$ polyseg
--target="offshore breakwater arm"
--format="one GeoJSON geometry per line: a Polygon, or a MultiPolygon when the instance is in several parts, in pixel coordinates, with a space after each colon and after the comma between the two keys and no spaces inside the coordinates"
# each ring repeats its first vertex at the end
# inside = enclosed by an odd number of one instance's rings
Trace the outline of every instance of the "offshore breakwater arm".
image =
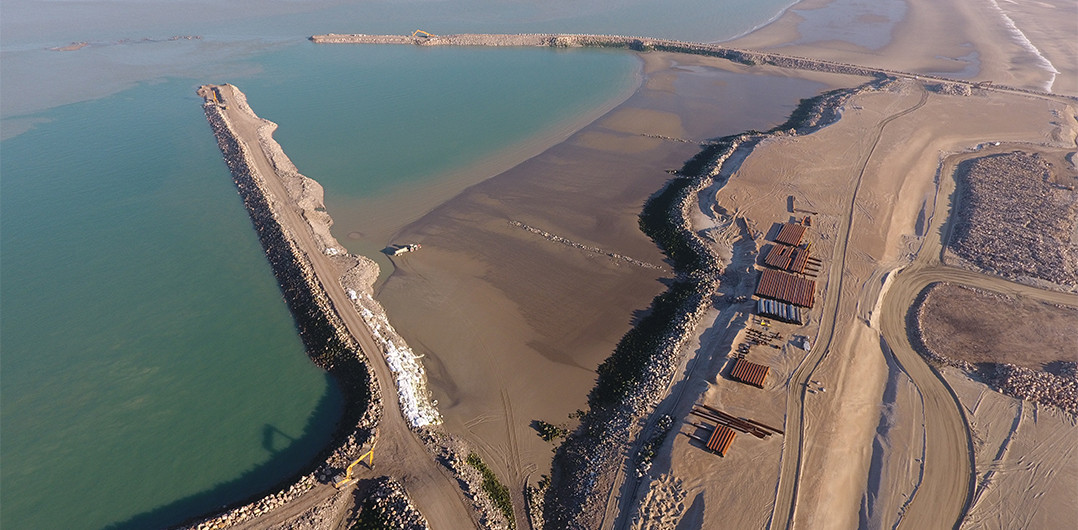
{"type": "Polygon", "coordinates": [[[299,478],[280,490],[255,501],[194,523],[191,528],[223,528],[242,523],[274,510],[308,493],[327,498],[336,493],[325,484],[328,477],[358,455],[359,446],[371,439],[381,413],[381,400],[369,364],[358,352],[358,345],[345,331],[311,265],[298,245],[295,235],[279,218],[280,203],[268,192],[253,157],[226,114],[219,88],[202,87],[199,92],[207,100],[204,110],[275,275],[298,328],[306,350],[313,361],[336,378],[344,395],[345,409],[331,448],[323,452],[322,461],[314,466],[315,470],[299,478]]]}
{"type": "Polygon", "coordinates": [[[421,46],[549,47],[560,48],[594,47],[603,48],[622,48],[637,51],[663,51],[717,57],[751,66],[766,65],[784,68],[873,77],[906,77],[936,80],[940,82],[939,90],[948,93],[968,95],[974,89],[1019,92],[1077,100],[1078,97],[1062,96],[1048,92],[1008,86],[954,79],[936,75],[922,74],[767,52],[732,48],[714,44],[617,35],[563,34],[466,34],[418,36],[393,35],[340,34],[313,35],[308,39],[315,43],[332,44],[411,44],[421,46]]]}

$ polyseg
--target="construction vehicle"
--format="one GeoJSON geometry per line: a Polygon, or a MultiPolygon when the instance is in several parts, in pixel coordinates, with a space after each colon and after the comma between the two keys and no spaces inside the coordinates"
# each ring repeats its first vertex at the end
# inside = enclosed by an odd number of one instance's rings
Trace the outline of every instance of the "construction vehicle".
{"type": "Polygon", "coordinates": [[[373,459],[374,443],[372,443],[369,450],[354,461],[347,467],[344,475],[338,475],[334,477],[334,486],[339,489],[355,483],[358,480],[352,476],[353,470],[357,464],[366,459],[368,460],[368,468],[373,468],[373,459]]]}
{"type": "Polygon", "coordinates": [[[423,39],[434,37],[435,35],[425,31],[418,29],[413,32],[411,36],[413,38],[418,38],[422,37],[423,39]]]}
{"type": "Polygon", "coordinates": [[[408,244],[404,246],[401,246],[393,250],[391,254],[393,256],[399,256],[406,253],[410,252],[414,252],[421,249],[421,244],[408,244]]]}

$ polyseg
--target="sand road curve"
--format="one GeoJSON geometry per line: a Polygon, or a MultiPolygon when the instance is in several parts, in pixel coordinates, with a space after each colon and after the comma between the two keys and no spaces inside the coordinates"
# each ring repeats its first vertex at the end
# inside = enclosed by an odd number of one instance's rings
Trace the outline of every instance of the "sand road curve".
{"type": "MultiPolygon", "coordinates": [[[[922,481],[916,490],[901,524],[908,528],[925,528],[945,521],[957,527],[968,509],[975,485],[973,448],[967,420],[955,394],[936,370],[929,365],[911,345],[907,325],[907,314],[922,291],[932,283],[945,282],[1049,303],[1078,306],[1078,294],[1040,289],[1001,278],[941,264],[942,252],[953,226],[953,222],[945,222],[942,230],[931,225],[913,263],[893,273],[889,287],[884,294],[880,307],[880,329],[884,339],[903,369],[915,382],[924,399],[926,439],[922,481]],[[956,502],[960,497],[966,500],[960,505],[956,502]]],[[[943,163],[940,174],[952,189],[954,168],[962,160],[987,153],[956,155],[943,163]]],[[[937,196],[935,211],[932,217],[934,226],[944,221],[947,215],[948,201],[940,201],[937,196]]],[[[947,191],[938,193],[943,197],[950,195],[947,191]]]]}
{"type": "MultiPolygon", "coordinates": [[[[846,214],[842,220],[828,272],[828,290],[830,294],[825,300],[821,318],[820,332],[812,349],[790,378],[785,429],[785,440],[775,503],[770,523],[770,528],[792,528],[797,506],[798,487],[804,458],[804,406],[808,384],[818,366],[830,351],[835,337],[841,311],[843,274],[846,268],[847,252],[858,193],[864,178],[866,169],[887,124],[919,109],[927,102],[928,94],[923,88],[919,101],[912,106],[881,119],[872,130],[872,142],[860,157],[860,170],[854,182],[846,214]]],[[[967,504],[964,499],[960,504],[967,504]]]]}
{"type": "MultiPolygon", "coordinates": [[[[409,428],[400,411],[396,390],[393,386],[394,376],[385,363],[369,330],[338,281],[339,272],[321,251],[305,219],[291,203],[283,200],[289,196],[267,155],[263,151],[258,140],[258,129],[267,124],[245,105],[228,105],[224,112],[239,141],[244,143],[254,162],[253,167],[263,179],[269,192],[276,196],[268,202],[277,202],[281,221],[290,227],[298,245],[305,253],[338,314],[368,357],[377,379],[384,406],[377,433],[377,451],[374,470],[366,477],[361,473],[360,478],[390,475],[403,483],[413,502],[434,528],[464,529],[477,527],[474,516],[456,481],[443,466],[437,463],[419,438],[409,428]]],[[[231,85],[217,85],[226,101],[238,101],[237,89],[231,85]]],[[[326,495],[324,488],[312,491],[326,495]]]]}

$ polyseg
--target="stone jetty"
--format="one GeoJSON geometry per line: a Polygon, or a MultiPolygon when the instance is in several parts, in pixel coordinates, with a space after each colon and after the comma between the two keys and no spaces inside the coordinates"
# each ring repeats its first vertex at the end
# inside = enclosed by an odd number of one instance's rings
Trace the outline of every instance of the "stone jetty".
{"type": "MultiPolygon", "coordinates": [[[[266,514],[317,488],[333,488],[327,485],[335,475],[357,457],[361,446],[372,439],[383,409],[373,372],[352,336],[347,331],[334,309],[307,256],[299,247],[290,229],[281,222],[278,210],[284,203],[273,197],[253,166],[251,155],[237,136],[217,99],[208,96],[204,111],[251,219],[298,329],[308,355],[319,366],[335,377],[344,395],[345,410],[332,444],[300,477],[292,479],[275,491],[255,500],[188,524],[184,528],[205,530],[230,527],[266,514]]],[[[199,93],[206,98],[208,87],[202,87],[199,93]]]]}

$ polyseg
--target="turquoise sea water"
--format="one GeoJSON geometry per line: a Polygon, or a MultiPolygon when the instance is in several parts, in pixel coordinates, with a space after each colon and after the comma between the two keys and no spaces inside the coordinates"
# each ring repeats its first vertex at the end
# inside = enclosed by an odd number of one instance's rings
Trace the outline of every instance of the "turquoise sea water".
{"type": "Polygon", "coordinates": [[[281,126],[273,135],[300,170],[327,186],[327,195],[340,198],[382,195],[436,178],[436,174],[464,167],[603,102],[632,82],[639,63],[632,55],[598,50],[501,49],[489,48],[419,48],[408,46],[358,46],[303,44],[275,54],[272,61],[265,62],[263,74],[240,85],[255,112],[281,126]]]}
{"type": "Polygon", "coordinates": [[[391,242],[385,227],[403,226],[421,196],[437,195],[443,201],[483,174],[458,176],[456,187],[441,176],[472,167],[476,163],[588,113],[590,109],[631,90],[637,82],[640,61],[630,54],[603,50],[578,50],[466,48],[419,48],[408,46],[351,46],[306,44],[273,54],[273,61],[264,61],[264,74],[241,85],[256,113],[279,124],[274,136],[300,170],[325,186],[327,207],[334,215],[334,235],[352,251],[371,256],[382,265],[383,277],[393,266],[379,250],[391,242]]]}
{"type": "Polygon", "coordinates": [[[326,443],[342,406],[336,389],[306,355],[188,81],[172,81],[127,91],[113,97],[49,111],[49,122],[2,145],[0,215],[3,231],[0,276],[2,359],[3,528],[96,528],[149,514],[138,526],[157,526],[260,491],[296,470],[326,443]],[[183,103],[157,106],[162,97],[183,103]],[[213,497],[191,498],[211,491],[213,497]]]}
{"type": "MultiPolygon", "coordinates": [[[[635,58],[603,51],[440,49],[317,46],[287,35],[291,21],[300,32],[357,31],[357,6],[331,6],[319,11],[289,13],[286,1],[264,30],[252,21],[203,23],[201,28],[159,20],[152,29],[163,36],[211,30],[203,41],[92,47],[68,54],[40,51],[38,41],[12,42],[11,27],[4,27],[4,125],[29,119],[35,127],[0,142],[0,522],[2,528],[157,528],[250,496],[288,477],[312,458],[328,440],[342,405],[336,388],[304,355],[291,319],[202,114],[194,88],[205,82],[233,82],[246,92],[256,112],[282,125],[276,136],[302,172],[326,184],[329,206],[431,185],[442,175],[493,155],[602,102],[633,81],[635,58]],[[21,113],[14,95],[38,99],[40,111],[21,113]],[[53,78],[60,60],[67,78],[53,78]],[[40,93],[20,89],[38,84],[40,93]]],[[[599,3],[575,16],[518,4],[532,18],[518,30],[583,31],[605,11],[599,3]]],[[[389,2],[372,4],[368,19],[390,31],[410,31],[412,23],[389,2]]],[[[476,31],[506,31],[507,14],[494,11],[485,22],[458,12],[445,26],[476,31]]],[[[754,2],[751,15],[722,21],[737,33],[762,22],[785,4],[776,1],[768,7],[754,2]]],[[[615,10],[630,34],[647,25],[647,2],[620,4],[615,10]]],[[[93,39],[135,37],[104,18],[95,20],[93,39]]],[[[705,22],[692,20],[687,38],[704,41],[705,22]]],[[[658,17],[666,36],[675,36],[676,19],[658,17]]],[[[14,3],[8,2],[1,20],[9,24],[14,3]]],[[[431,5],[432,12],[451,10],[451,2],[431,5]]]]}

